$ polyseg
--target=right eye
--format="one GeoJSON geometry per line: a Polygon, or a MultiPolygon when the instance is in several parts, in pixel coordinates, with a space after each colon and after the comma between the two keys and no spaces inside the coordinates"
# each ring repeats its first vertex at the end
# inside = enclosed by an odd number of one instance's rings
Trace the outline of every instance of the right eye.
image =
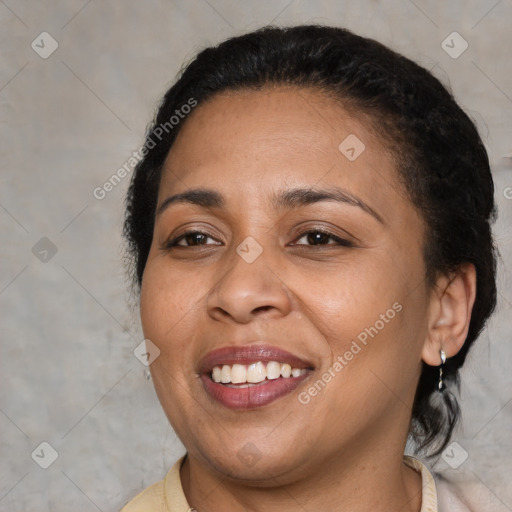
{"type": "MultiPolygon", "coordinates": [[[[191,247],[201,245],[211,245],[213,244],[206,244],[207,239],[214,240],[209,234],[201,231],[194,230],[190,230],[173,239],[172,239],[165,243],[165,248],[170,249],[174,247],[191,247]]],[[[220,243],[216,243],[215,245],[220,245],[220,243]]]]}

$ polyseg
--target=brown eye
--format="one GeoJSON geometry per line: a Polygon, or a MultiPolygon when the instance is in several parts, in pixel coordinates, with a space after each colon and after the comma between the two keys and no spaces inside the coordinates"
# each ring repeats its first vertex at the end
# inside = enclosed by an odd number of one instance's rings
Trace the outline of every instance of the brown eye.
{"type": "MultiPolygon", "coordinates": [[[[205,242],[209,239],[214,240],[209,234],[199,231],[189,231],[171,240],[166,244],[166,248],[179,247],[191,247],[201,245],[212,245],[205,242]]],[[[219,245],[219,243],[215,243],[214,245],[219,245]]]]}
{"type": "Polygon", "coordinates": [[[320,230],[312,230],[302,234],[302,235],[294,245],[311,245],[315,246],[322,245],[333,245],[352,246],[352,243],[347,240],[338,237],[328,232],[320,230]],[[306,240],[306,243],[298,243],[302,240],[306,240]],[[332,240],[336,243],[329,243],[329,240],[332,240]]]}

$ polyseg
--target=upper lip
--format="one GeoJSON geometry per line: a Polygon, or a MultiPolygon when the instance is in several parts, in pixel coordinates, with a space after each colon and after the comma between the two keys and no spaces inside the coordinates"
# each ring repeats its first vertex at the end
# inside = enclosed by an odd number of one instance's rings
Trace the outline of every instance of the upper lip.
{"type": "Polygon", "coordinates": [[[297,356],[283,349],[264,343],[260,343],[241,346],[236,346],[232,345],[219,348],[208,353],[199,363],[199,373],[210,373],[215,366],[238,364],[249,364],[260,361],[263,362],[275,361],[283,363],[288,363],[293,368],[305,369],[313,367],[312,363],[297,356]]]}

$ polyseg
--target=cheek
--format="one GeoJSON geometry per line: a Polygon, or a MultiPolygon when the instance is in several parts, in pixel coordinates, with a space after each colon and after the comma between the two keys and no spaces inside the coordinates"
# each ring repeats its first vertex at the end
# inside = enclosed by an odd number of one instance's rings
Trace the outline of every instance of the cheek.
{"type": "Polygon", "coordinates": [[[176,401],[188,378],[195,373],[187,347],[191,346],[191,339],[196,331],[198,323],[197,317],[201,294],[196,293],[197,288],[195,284],[184,286],[167,271],[151,263],[146,268],[141,288],[140,303],[140,313],[143,333],[145,338],[150,340],[160,349],[159,357],[151,364],[150,369],[158,396],[161,402],[165,403],[169,400],[176,401]]]}
{"type": "Polygon", "coordinates": [[[339,338],[343,334],[343,341],[354,337],[363,330],[378,321],[381,315],[391,309],[388,316],[394,315],[396,311],[392,309],[394,303],[401,300],[407,287],[407,279],[397,274],[394,260],[385,254],[365,254],[361,253],[360,257],[355,257],[345,265],[339,265],[331,271],[311,274],[297,274],[291,282],[301,283],[301,289],[305,291],[298,294],[307,306],[306,311],[314,311],[322,328],[335,338],[339,338]]]}
{"type": "Polygon", "coordinates": [[[367,371],[373,367],[375,373],[385,375],[392,370],[399,380],[401,368],[397,368],[397,362],[407,359],[404,364],[415,372],[419,359],[419,352],[425,336],[424,331],[426,304],[422,261],[400,258],[400,252],[387,250],[363,255],[346,267],[341,267],[329,274],[317,275],[315,279],[303,276],[303,288],[308,293],[302,296],[307,306],[306,314],[314,315],[315,326],[328,343],[333,363],[339,355],[343,358],[338,372],[351,377],[364,386],[363,372],[375,385],[375,377],[367,371]]]}
{"type": "MultiPolygon", "coordinates": [[[[188,387],[187,383],[194,371],[188,349],[193,334],[197,329],[198,321],[197,317],[203,293],[198,292],[198,284],[186,276],[177,277],[171,270],[165,258],[149,259],[146,266],[141,287],[140,300],[140,315],[144,337],[152,341],[160,351],[159,357],[151,364],[150,369],[157,394],[166,411],[171,411],[175,404],[183,401],[183,389],[188,387]]],[[[176,419],[168,417],[172,424],[176,419]]]]}
{"type": "Polygon", "coordinates": [[[175,274],[163,258],[155,258],[147,262],[141,287],[140,302],[140,313],[142,325],[145,336],[151,339],[151,335],[161,341],[172,336],[173,331],[183,328],[182,324],[187,323],[187,318],[194,315],[201,303],[201,298],[204,294],[200,286],[200,282],[194,275],[184,274],[175,274]]]}

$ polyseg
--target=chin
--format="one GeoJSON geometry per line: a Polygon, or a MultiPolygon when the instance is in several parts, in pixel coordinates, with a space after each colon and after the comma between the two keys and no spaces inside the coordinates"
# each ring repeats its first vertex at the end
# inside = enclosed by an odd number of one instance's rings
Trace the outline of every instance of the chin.
{"type": "Polygon", "coordinates": [[[188,450],[191,455],[208,465],[211,470],[231,480],[251,486],[266,487],[272,487],[297,480],[305,469],[305,461],[308,457],[302,457],[297,452],[292,460],[289,450],[276,450],[275,446],[263,446],[257,447],[252,441],[248,440],[238,444],[232,444],[232,448],[228,448],[219,445],[212,450],[210,446],[209,450],[188,450]]]}

